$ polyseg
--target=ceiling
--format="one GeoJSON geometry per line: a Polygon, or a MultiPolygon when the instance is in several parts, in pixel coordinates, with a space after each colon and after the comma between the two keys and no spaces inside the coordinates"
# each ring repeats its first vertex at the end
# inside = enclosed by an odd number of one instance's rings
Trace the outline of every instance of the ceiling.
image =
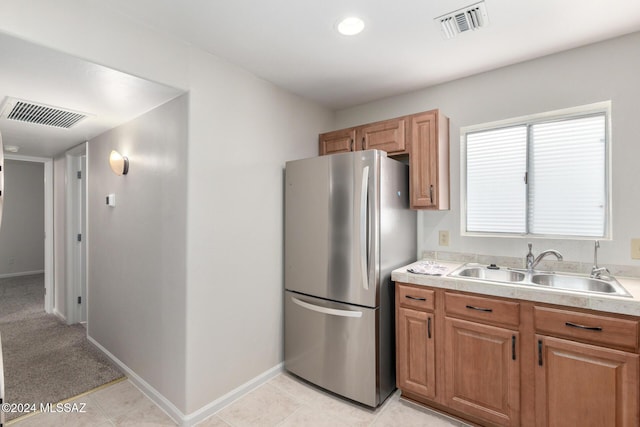
{"type": "Polygon", "coordinates": [[[434,18],[472,4],[477,0],[196,0],[109,0],[108,6],[144,24],[222,57],[284,88],[334,109],[338,109],[409,91],[640,30],[640,0],[484,0],[490,24],[476,31],[465,32],[453,39],[444,39],[434,18]],[[359,15],[367,26],[360,35],[349,37],[341,36],[334,30],[337,20],[348,15],[359,15]]]}
{"type": "MultiPolygon", "coordinates": [[[[288,90],[333,109],[340,109],[402,93],[640,30],[640,0],[484,0],[490,24],[480,29],[463,33],[452,39],[444,39],[435,17],[474,4],[475,0],[269,0],[111,0],[99,4],[127,16],[137,23],[210,52],[288,90]],[[366,27],[361,34],[349,38],[334,31],[337,20],[355,14],[365,21],[366,27]]],[[[127,121],[179,95],[182,91],[129,75],[5,35],[0,34],[0,110],[6,95],[87,113],[91,116],[67,130],[0,119],[0,127],[5,145],[18,145],[21,155],[50,157],[127,121]]]]}
{"type": "Polygon", "coordinates": [[[130,120],[179,95],[180,90],[142,79],[9,36],[0,34],[0,114],[8,96],[88,114],[87,118],[68,129],[21,122],[7,119],[5,114],[0,115],[0,130],[5,148],[9,145],[20,147],[16,155],[36,157],[52,157],[76,145],[130,120]]]}

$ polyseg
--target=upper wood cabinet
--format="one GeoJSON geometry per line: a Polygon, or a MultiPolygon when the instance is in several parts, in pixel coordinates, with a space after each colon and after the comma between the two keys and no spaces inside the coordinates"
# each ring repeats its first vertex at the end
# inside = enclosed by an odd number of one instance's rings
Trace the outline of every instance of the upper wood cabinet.
{"type": "Polygon", "coordinates": [[[390,155],[407,154],[409,145],[407,135],[407,118],[399,118],[375,123],[358,127],[357,130],[357,140],[360,144],[360,150],[378,149],[386,152],[390,155]]]}
{"type": "Polygon", "coordinates": [[[405,160],[408,154],[410,175],[410,203],[412,209],[448,210],[450,208],[449,197],[449,120],[437,110],[429,111],[321,134],[319,136],[319,151],[321,155],[360,150],[377,149],[386,151],[390,157],[399,157],[405,160]]]}
{"type": "Polygon", "coordinates": [[[319,151],[320,155],[332,154],[337,153],[355,151],[356,128],[350,128],[324,133],[319,135],[319,151]]]}
{"type": "Polygon", "coordinates": [[[411,196],[410,201],[412,209],[425,209],[448,210],[450,194],[449,185],[449,126],[448,119],[436,110],[415,115],[410,118],[411,143],[410,162],[410,190],[411,196]]]}

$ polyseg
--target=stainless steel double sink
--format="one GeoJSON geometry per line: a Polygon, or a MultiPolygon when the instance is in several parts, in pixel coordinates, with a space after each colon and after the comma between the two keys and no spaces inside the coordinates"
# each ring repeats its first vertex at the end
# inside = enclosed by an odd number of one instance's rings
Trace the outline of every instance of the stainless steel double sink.
{"type": "Polygon", "coordinates": [[[617,296],[632,297],[615,278],[609,276],[594,278],[585,276],[538,271],[531,271],[499,267],[494,265],[488,266],[474,263],[470,263],[462,266],[447,275],[447,276],[505,283],[516,285],[535,286],[567,290],[586,293],[603,294],[617,296]]]}

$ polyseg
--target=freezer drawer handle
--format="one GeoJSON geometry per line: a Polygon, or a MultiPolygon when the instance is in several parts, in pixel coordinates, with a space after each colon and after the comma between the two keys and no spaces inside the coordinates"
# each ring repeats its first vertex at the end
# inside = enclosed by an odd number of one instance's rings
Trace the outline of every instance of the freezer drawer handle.
{"type": "Polygon", "coordinates": [[[353,317],[358,318],[362,317],[362,311],[357,311],[341,310],[323,307],[308,303],[297,298],[291,297],[292,301],[296,304],[304,308],[321,313],[331,315],[343,317],[353,317]]]}

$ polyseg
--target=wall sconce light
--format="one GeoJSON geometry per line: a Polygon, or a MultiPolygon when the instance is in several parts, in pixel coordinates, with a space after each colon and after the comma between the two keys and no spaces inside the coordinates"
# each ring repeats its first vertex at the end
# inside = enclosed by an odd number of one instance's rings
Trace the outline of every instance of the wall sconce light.
{"type": "Polygon", "coordinates": [[[113,172],[119,176],[128,174],[129,165],[129,161],[127,157],[121,155],[117,150],[112,150],[110,154],[109,161],[110,166],[113,172]]]}

